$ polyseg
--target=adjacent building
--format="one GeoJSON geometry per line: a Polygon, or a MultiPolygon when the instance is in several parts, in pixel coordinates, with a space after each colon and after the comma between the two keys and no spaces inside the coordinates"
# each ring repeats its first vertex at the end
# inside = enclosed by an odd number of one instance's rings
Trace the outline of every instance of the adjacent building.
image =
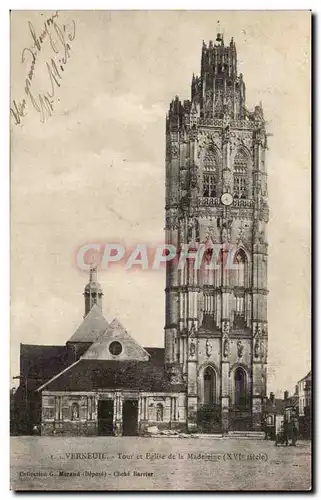
{"type": "Polygon", "coordinates": [[[303,437],[307,438],[311,438],[312,409],[312,375],[310,370],[307,375],[298,381],[296,388],[297,395],[298,399],[298,408],[300,429],[300,433],[303,437]]]}
{"type": "Polygon", "coordinates": [[[299,402],[299,416],[302,417],[306,415],[311,415],[311,400],[312,386],[312,382],[311,371],[309,371],[307,375],[297,382],[297,391],[299,402]]]}

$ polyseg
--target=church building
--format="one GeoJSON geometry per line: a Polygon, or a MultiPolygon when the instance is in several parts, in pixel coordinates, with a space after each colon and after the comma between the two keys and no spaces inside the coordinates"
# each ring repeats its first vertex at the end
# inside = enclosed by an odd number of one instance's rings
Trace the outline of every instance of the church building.
{"type": "Polygon", "coordinates": [[[83,321],[64,346],[47,346],[21,345],[20,362],[20,399],[29,420],[39,425],[42,435],[145,435],[150,427],[193,432],[261,431],[263,404],[266,393],[267,355],[267,271],[268,249],[266,230],[268,218],[266,159],[267,141],[262,105],[255,106],[253,112],[246,108],[244,76],[237,71],[237,53],[233,38],[226,47],[222,35],[218,34],[215,42],[203,43],[200,76],[192,76],[191,99],[181,102],[177,96],[171,103],[166,121],[166,244],[175,246],[178,253],[187,252],[186,264],[179,266],[176,259],[166,262],[165,348],[141,347],[116,318],[109,324],[102,313],[103,293],[97,279],[96,269],[91,269],[89,282],[85,288],[85,313],[83,321]],[[200,266],[196,266],[196,255],[202,255],[200,266]]]}
{"type": "Polygon", "coordinates": [[[170,105],[166,127],[166,242],[180,249],[198,250],[201,244],[205,246],[204,265],[197,270],[191,258],[182,270],[172,261],[167,266],[165,343],[165,364],[175,380],[175,374],[181,374],[186,384],[187,427],[191,430],[197,427],[198,418],[212,421],[210,426],[224,429],[261,429],[262,401],[266,394],[267,354],[267,271],[268,249],[266,227],[269,219],[266,164],[267,137],[262,105],[255,106],[254,112],[246,109],[246,90],[242,73],[238,74],[236,48],[233,38],[226,47],[222,35],[218,34],[215,44],[210,41],[208,47],[203,41],[200,76],[192,76],[191,100],[181,102],[177,96],[170,105]]]}

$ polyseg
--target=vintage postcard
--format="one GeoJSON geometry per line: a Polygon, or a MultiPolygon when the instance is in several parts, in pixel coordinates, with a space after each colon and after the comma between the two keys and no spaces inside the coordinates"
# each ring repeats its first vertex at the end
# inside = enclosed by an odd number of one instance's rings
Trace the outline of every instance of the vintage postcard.
{"type": "Polygon", "coordinates": [[[311,489],[311,360],[310,267],[311,11],[70,11],[11,11],[10,171],[11,175],[11,382],[10,391],[11,489],[18,491],[114,490],[189,491],[306,491],[311,489]]]}

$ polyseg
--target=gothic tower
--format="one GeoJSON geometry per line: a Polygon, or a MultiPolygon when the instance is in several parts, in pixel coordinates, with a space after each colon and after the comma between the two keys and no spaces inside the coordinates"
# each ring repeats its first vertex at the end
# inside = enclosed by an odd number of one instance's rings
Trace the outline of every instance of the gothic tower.
{"type": "Polygon", "coordinates": [[[165,363],[175,382],[179,376],[187,383],[187,418],[189,430],[195,428],[207,411],[213,430],[246,429],[259,430],[261,426],[263,398],[266,394],[267,344],[267,245],[266,227],[269,215],[267,199],[267,180],[265,156],[267,144],[262,104],[250,111],[246,108],[244,75],[237,73],[237,53],[233,38],[227,47],[220,33],[214,44],[210,41],[208,46],[203,42],[201,61],[201,74],[192,78],[191,99],[182,103],[177,96],[171,103],[166,123],[166,242],[177,246],[179,260],[167,262],[166,287],[165,363]]]}

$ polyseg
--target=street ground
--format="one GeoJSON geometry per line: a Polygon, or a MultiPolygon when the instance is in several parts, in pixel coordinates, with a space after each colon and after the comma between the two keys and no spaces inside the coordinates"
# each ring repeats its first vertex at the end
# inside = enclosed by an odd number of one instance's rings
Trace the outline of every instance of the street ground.
{"type": "Polygon", "coordinates": [[[162,490],[204,490],[208,491],[223,490],[309,490],[311,485],[311,443],[306,441],[299,441],[296,447],[275,446],[273,441],[242,439],[204,437],[200,438],[186,438],[92,437],[20,437],[11,437],[11,489],[18,490],[162,490]]]}

